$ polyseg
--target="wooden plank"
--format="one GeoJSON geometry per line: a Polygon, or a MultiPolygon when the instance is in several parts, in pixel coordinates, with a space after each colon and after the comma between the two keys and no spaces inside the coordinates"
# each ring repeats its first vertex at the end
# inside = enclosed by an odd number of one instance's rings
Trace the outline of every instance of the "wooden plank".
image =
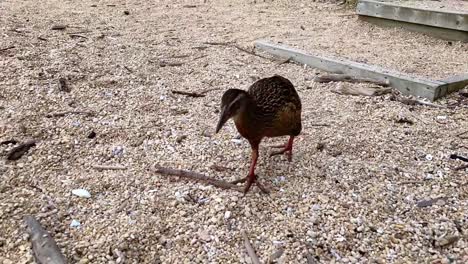
{"type": "Polygon", "coordinates": [[[375,66],[360,63],[342,59],[331,58],[317,55],[312,55],[300,50],[284,46],[272,44],[262,40],[256,40],[255,47],[278,57],[289,58],[293,61],[329,72],[346,74],[362,78],[368,78],[380,81],[388,81],[389,84],[403,93],[421,97],[434,101],[440,94],[440,86],[447,84],[439,81],[434,81],[421,78],[416,78],[394,71],[375,66]]]}
{"type": "Polygon", "coordinates": [[[403,28],[410,31],[421,33],[438,38],[446,40],[468,42],[468,32],[461,31],[444,28],[435,27],[424,25],[386,19],[382,18],[367,16],[360,15],[359,18],[360,20],[375,24],[376,25],[384,27],[398,27],[403,28]]]}
{"type": "Polygon", "coordinates": [[[442,82],[447,83],[441,87],[441,91],[440,97],[444,96],[448,94],[462,89],[467,86],[468,86],[468,74],[461,74],[463,75],[458,75],[454,76],[441,80],[442,82]]]}
{"type": "Polygon", "coordinates": [[[468,12],[456,12],[436,10],[412,7],[401,6],[397,4],[393,4],[386,2],[381,2],[370,0],[359,0],[356,10],[358,15],[363,15],[372,17],[376,17],[411,23],[420,24],[435,27],[450,29],[468,32],[468,12]]]}

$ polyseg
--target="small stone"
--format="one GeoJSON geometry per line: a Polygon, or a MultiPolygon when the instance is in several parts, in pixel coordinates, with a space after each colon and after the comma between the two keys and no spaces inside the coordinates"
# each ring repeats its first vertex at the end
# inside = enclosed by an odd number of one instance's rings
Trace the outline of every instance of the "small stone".
{"type": "Polygon", "coordinates": [[[435,242],[436,246],[441,246],[439,247],[447,246],[453,244],[459,240],[461,238],[457,235],[451,235],[442,238],[435,242]]]}
{"type": "Polygon", "coordinates": [[[90,198],[91,196],[91,195],[87,190],[83,189],[74,189],[73,191],[72,189],[72,194],[73,194],[79,197],[86,198],[90,198]]]}
{"type": "Polygon", "coordinates": [[[85,264],[89,263],[88,257],[87,259],[86,257],[81,259],[80,259],[78,263],[79,264],[85,264]]]}
{"type": "Polygon", "coordinates": [[[226,211],[224,215],[224,219],[229,219],[231,216],[231,211],[226,211]]]}
{"type": "Polygon", "coordinates": [[[242,144],[242,140],[240,139],[231,139],[231,141],[235,143],[237,145],[241,145],[242,144]]]}
{"type": "Polygon", "coordinates": [[[202,232],[201,230],[198,234],[199,238],[204,241],[207,242],[211,241],[211,237],[208,232],[209,231],[204,230],[202,232]]]}
{"type": "Polygon", "coordinates": [[[91,131],[87,136],[87,138],[92,139],[96,137],[96,133],[93,131],[91,131]]]}
{"type": "Polygon", "coordinates": [[[183,140],[187,138],[187,136],[185,135],[181,135],[177,137],[176,140],[177,143],[181,143],[183,140]]]}
{"type": "Polygon", "coordinates": [[[82,225],[81,224],[78,220],[73,219],[71,223],[70,222],[70,227],[73,228],[78,228],[82,225]]]}
{"type": "Polygon", "coordinates": [[[112,155],[115,156],[120,156],[124,154],[124,147],[122,146],[115,146],[112,151],[112,155]]]}
{"type": "Polygon", "coordinates": [[[430,154],[428,154],[425,156],[426,160],[431,161],[433,158],[434,157],[430,154]]]}

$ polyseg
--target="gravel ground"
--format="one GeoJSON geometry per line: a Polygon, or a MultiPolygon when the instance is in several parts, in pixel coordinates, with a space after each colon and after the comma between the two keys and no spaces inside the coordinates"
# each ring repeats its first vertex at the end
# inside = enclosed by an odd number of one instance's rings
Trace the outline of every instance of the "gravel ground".
{"type": "Polygon", "coordinates": [[[389,99],[389,95],[370,97],[340,95],[330,92],[337,84],[319,84],[312,81],[318,71],[293,64],[279,64],[224,45],[212,45],[204,43],[234,41],[246,48],[257,38],[267,38],[325,53],[359,59],[434,79],[468,71],[468,65],[461,54],[468,52],[468,44],[452,43],[398,30],[381,29],[359,21],[333,3],[318,3],[307,1],[211,1],[203,2],[161,1],[58,1],[7,0],[0,3],[0,105],[0,141],[36,139],[39,143],[17,161],[6,161],[5,157],[14,144],[0,144],[0,263],[33,263],[32,251],[22,223],[24,215],[34,214],[52,235],[71,263],[252,263],[244,248],[241,230],[246,232],[262,262],[267,262],[273,253],[284,250],[278,263],[357,263],[468,263],[468,196],[466,170],[454,170],[465,162],[448,158],[452,153],[468,157],[468,114],[468,100],[458,92],[438,101],[444,108],[405,105],[389,99]],[[195,171],[224,180],[233,180],[247,175],[251,149],[246,141],[236,139],[237,133],[231,121],[219,134],[213,135],[222,91],[233,87],[246,89],[254,80],[280,73],[294,83],[303,102],[303,133],[296,141],[292,163],[282,157],[267,158],[268,145],[287,140],[283,138],[265,140],[256,173],[273,192],[265,196],[254,186],[248,195],[175,179],[152,172],[154,164],[195,171]],[[172,94],[171,89],[195,92],[205,91],[207,96],[195,98],[172,94]],[[97,170],[94,165],[125,166],[127,170],[97,170]],[[91,198],[81,198],[71,193],[80,187],[90,192],[91,198]],[[60,90],[58,78],[65,78],[70,92],[60,90]],[[52,30],[53,25],[68,25],[64,30],[52,30]]]}

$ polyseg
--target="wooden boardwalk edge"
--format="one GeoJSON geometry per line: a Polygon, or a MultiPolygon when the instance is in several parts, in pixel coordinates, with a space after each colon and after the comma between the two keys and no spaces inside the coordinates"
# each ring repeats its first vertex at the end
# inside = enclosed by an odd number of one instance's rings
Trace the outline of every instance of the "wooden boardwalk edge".
{"type": "Polygon", "coordinates": [[[274,56],[284,58],[290,58],[290,60],[329,72],[347,74],[362,78],[369,78],[381,81],[388,81],[390,85],[403,93],[428,99],[432,102],[445,93],[440,90],[448,84],[442,81],[437,81],[421,78],[417,78],[398,72],[371,65],[340,59],[308,54],[304,51],[281,45],[272,44],[263,40],[256,40],[255,47],[274,56]]]}

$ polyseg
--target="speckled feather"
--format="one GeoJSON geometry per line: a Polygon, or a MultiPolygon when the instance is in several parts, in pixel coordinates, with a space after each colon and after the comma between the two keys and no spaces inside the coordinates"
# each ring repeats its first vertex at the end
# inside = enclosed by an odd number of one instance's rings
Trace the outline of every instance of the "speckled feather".
{"type": "Polygon", "coordinates": [[[257,114],[258,120],[262,123],[265,136],[272,137],[286,135],[298,135],[301,130],[301,114],[302,106],[299,96],[292,83],[287,79],[281,76],[275,75],[271,77],[260,79],[249,87],[248,92],[255,102],[258,109],[257,114]]]}

